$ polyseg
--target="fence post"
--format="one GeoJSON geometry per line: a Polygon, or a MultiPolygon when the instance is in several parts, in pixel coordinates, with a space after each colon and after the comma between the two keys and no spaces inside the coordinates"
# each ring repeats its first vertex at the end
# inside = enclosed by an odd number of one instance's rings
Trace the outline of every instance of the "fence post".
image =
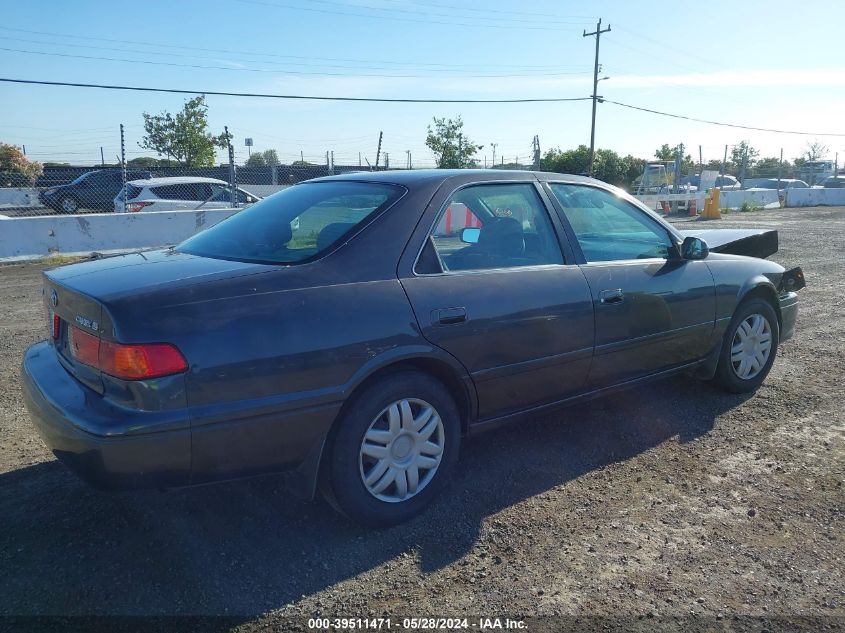
{"type": "Polygon", "coordinates": [[[127,170],[125,156],[125,145],[124,126],[121,122],[120,127],[121,160],[122,180],[122,194],[123,208],[124,214],[128,209],[126,184],[127,186],[127,170]]]}
{"type": "Polygon", "coordinates": [[[227,142],[229,162],[229,175],[230,197],[230,202],[233,208],[237,208],[238,202],[236,184],[236,174],[234,160],[234,150],[231,141],[231,137],[228,131],[228,127],[224,125],[224,131],[227,142]]]}

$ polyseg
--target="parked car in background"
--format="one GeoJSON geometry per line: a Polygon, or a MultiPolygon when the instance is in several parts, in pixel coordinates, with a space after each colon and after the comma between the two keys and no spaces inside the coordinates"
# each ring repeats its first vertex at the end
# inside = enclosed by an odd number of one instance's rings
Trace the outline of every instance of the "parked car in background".
{"type": "Polygon", "coordinates": [[[845,188],[845,175],[840,175],[838,176],[832,176],[827,178],[821,183],[824,188],[845,188]]]}
{"type": "Polygon", "coordinates": [[[456,464],[463,436],[514,421],[682,371],[715,381],[730,392],[752,392],[760,386],[777,358],[778,344],[793,335],[804,274],[763,258],[777,251],[776,232],[746,229],[679,231],[623,191],[592,179],[562,174],[483,170],[415,170],[335,176],[294,185],[171,248],[97,259],[43,272],[43,291],[47,339],[26,350],[21,369],[24,400],[37,427],[56,456],[93,484],[115,488],[164,487],[196,484],[292,468],[291,484],[308,497],[319,487],[334,506],[368,526],[398,523],[418,514],[444,486],[456,464]],[[458,233],[444,219],[447,214],[470,214],[458,233]]]}
{"type": "MultiPolygon", "coordinates": [[[[162,211],[231,208],[231,189],[226,181],[205,177],[162,177],[128,182],[126,187],[127,203],[125,210],[129,212],[148,211],[162,211]]],[[[245,206],[257,202],[261,198],[242,189],[236,188],[238,206],[245,206]]],[[[114,212],[120,213],[124,212],[123,192],[121,189],[113,199],[114,212]]]]}
{"type": "Polygon", "coordinates": [[[759,178],[749,178],[744,181],[742,189],[775,189],[782,190],[804,188],[809,188],[808,184],[802,180],[794,179],[759,178]]]}
{"type": "MultiPolygon", "coordinates": [[[[80,176],[70,183],[46,188],[39,193],[39,200],[43,205],[60,213],[76,213],[81,210],[98,211],[113,211],[113,199],[122,190],[123,180],[122,171],[118,169],[90,171],[80,176]]],[[[148,171],[131,170],[127,172],[127,180],[135,180],[152,178],[152,173],[148,171]]]]}
{"type": "MultiPolygon", "coordinates": [[[[726,175],[717,176],[715,186],[720,188],[722,190],[728,190],[739,189],[741,185],[737,179],[730,175],[724,174],[726,175]]],[[[698,174],[683,177],[678,183],[683,186],[686,185],[693,187],[697,190],[700,185],[700,175],[698,174]]]]}

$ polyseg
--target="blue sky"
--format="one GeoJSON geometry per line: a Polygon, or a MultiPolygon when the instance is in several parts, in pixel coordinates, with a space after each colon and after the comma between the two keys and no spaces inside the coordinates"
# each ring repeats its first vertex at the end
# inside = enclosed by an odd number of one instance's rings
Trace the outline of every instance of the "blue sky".
{"type": "MultiPolygon", "coordinates": [[[[581,37],[583,29],[594,30],[598,16],[613,29],[601,40],[601,96],[625,103],[700,118],[763,127],[845,134],[845,59],[841,37],[845,3],[832,2],[804,7],[794,2],[761,1],[689,3],[598,1],[588,3],[539,0],[534,2],[434,0],[237,0],[114,2],[4,1],[0,29],[0,75],[15,78],[245,92],[384,97],[463,98],[581,97],[591,94],[594,39],[581,37]]],[[[304,155],[314,161],[334,150],[336,163],[357,163],[359,151],[372,162],[380,129],[392,165],[404,164],[409,149],[415,165],[432,164],[423,139],[432,116],[463,116],[467,136],[485,146],[479,156],[492,160],[492,142],[499,158],[529,160],[533,135],[538,134],[542,149],[589,144],[590,102],[498,105],[462,104],[385,104],[288,101],[209,96],[210,122],[216,132],[227,124],[235,136],[238,161],[247,158],[243,137],[253,137],[256,151],[274,147],[285,161],[304,155]]],[[[150,155],[139,147],[143,111],[179,110],[185,96],[0,84],[0,141],[25,145],[31,158],[88,164],[98,161],[101,145],[109,161],[119,152],[118,124],[126,124],[128,156],[150,155]]],[[[765,155],[783,154],[791,159],[816,137],[745,131],[656,116],[605,103],[598,107],[597,146],[649,158],[658,145],[683,143],[696,158],[701,144],[705,160],[721,157],[725,146],[747,139],[765,155]]],[[[845,137],[817,137],[823,143],[845,163],[845,137]]]]}

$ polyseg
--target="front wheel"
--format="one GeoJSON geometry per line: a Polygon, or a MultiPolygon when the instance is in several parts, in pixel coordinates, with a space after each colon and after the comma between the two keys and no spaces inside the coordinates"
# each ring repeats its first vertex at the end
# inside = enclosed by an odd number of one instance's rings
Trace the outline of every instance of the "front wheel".
{"type": "Polygon", "coordinates": [[[75,198],[68,196],[61,198],[59,204],[59,208],[62,213],[69,214],[73,214],[77,212],[79,208],[79,205],[75,198]]]}
{"type": "Polygon", "coordinates": [[[732,319],[724,339],[715,378],[720,386],[734,393],[748,393],[756,390],[768,375],[775,358],[779,341],[779,326],[776,313],[770,303],[762,299],[754,298],[740,304],[732,319]]]}
{"type": "Polygon", "coordinates": [[[325,456],[328,460],[326,496],[335,507],[355,521],[370,526],[392,525],[412,518],[431,502],[447,479],[457,460],[460,441],[460,420],[457,408],[449,393],[441,383],[429,375],[413,371],[403,371],[378,381],[370,386],[354,400],[338,423],[338,430],[325,456]]]}

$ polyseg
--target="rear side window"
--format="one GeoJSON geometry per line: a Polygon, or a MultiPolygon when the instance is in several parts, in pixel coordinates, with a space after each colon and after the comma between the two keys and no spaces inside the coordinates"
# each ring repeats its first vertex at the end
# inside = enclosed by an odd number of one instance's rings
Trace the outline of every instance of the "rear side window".
{"type": "Polygon", "coordinates": [[[178,200],[202,202],[211,197],[211,191],[210,186],[206,183],[184,183],[180,184],[166,185],[152,188],[152,192],[159,198],[167,200],[178,200]]]}
{"type": "Polygon", "coordinates": [[[264,199],[211,228],[188,239],[177,247],[177,251],[207,257],[264,263],[293,264],[316,258],[359,228],[363,224],[399,199],[404,192],[403,188],[394,185],[346,181],[301,183],[264,199]]]}
{"type": "MultiPolygon", "coordinates": [[[[143,188],[135,185],[127,184],[126,189],[127,199],[131,200],[137,197],[143,190],[143,188]]],[[[122,191],[119,195],[119,198],[122,194],[122,191]]]]}
{"type": "MultiPolygon", "coordinates": [[[[533,184],[482,184],[464,188],[457,191],[442,210],[431,234],[430,239],[443,271],[466,271],[557,264],[562,264],[563,260],[558,241],[547,212],[533,184]]],[[[417,273],[441,272],[431,268],[428,260],[417,264],[417,273]]]]}

